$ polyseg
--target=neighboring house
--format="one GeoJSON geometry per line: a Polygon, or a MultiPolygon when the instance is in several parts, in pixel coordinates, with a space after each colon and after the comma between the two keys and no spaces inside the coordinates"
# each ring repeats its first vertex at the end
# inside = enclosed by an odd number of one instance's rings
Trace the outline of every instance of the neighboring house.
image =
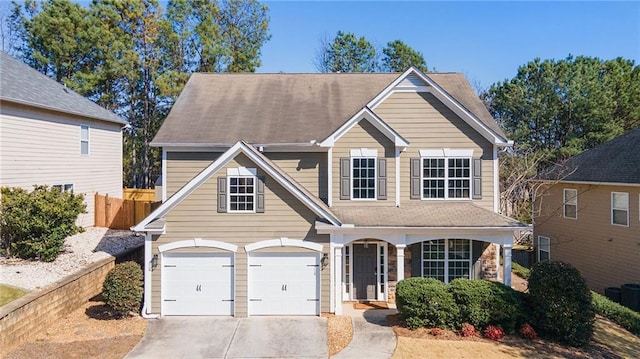
{"type": "Polygon", "coordinates": [[[63,190],[71,190],[77,194],[84,194],[88,213],[79,215],[78,224],[86,227],[94,225],[94,196],[95,192],[118,198],[122,198],[122,127],[127,123],[119,117],[3,52],[0,52],[0,186],[19,187],[31,190],[35,184],[57,186],[63,190]]]}
{"type": "Polygon", "coordinates": [[[636,128],[612,140],[571,158],[561,166],[557,166],[544,176],[549,182],[547,187],[537,199],[534,205],[534,237],[538,260],[552,259],[571,263],[579,270],[591,288],[602,293],[606,287],[616,287],[628,283],[640,283],[640,128],[636,128]]]}
{"type": "Polygon", "coordinates": [[[396,283],[404,278],[418,276],[433,277],[448,282],[456,278],[498,278],[500,245],[504,247],[504,281],[509,285],[513,232],[525,225],[499,214],[498,151],[511,145],[461,74],[449,73],[424,74],[412,68],[400,74],[193,74],[151,145],[162,147],[164,203],[133,229],[146,232],[145,314],[171,315],[318,315],[322,312],[342,313],[342,302],[361,300],[394,302],[396,283]]]}

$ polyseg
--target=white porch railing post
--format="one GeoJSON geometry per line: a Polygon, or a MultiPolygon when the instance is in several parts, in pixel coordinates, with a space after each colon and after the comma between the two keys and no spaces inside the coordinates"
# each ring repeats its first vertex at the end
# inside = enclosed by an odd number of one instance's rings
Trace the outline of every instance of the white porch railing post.
{"type": "Polygon", "coordinates": [[[508,286],[511,286],[512,252],[512,244],[505,244],[503,248],[503,283],[508,286]]]}
{"type": "Polygon", "coordinates": [[[407,245],[403,244],[397,244],[396,247],[397,257],[397,261],[396,265],[397,269],[397,282],[398,282],[404,279],[404,251],[407,245]]]}
{"type": "Polygon", "coordinates": [[[335,315],[342,315],[342,297],[343,293],[342,284],[343,281],[342,276],[342,271],[343,265],[342,258],[343,244],[337,244],[334,248],[334,259],[333,263],[335,276],[334,281],[335,286],[334,289],[334,299],[335,315]]]}

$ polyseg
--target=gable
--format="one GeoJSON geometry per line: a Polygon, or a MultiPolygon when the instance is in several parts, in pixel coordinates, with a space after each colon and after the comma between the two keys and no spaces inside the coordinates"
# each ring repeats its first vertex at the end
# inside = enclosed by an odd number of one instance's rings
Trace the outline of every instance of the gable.
{"type": "Polygon", "coordinates": [[[165,216],[206,183],[223,169],[228,168],[228,164],[237,158],[241,159],[242,163],[251,166],[252,164],[282,186],[314,213],[323,219],[334,225],[339,225],[339,221],[327,206],[316,197],[298,184],[285,173],[275,166],[270,160],[243,141],[240,141],[235,144],[227,151],[192,179],[141,222],[131,229],[135,231],[152,231],[157,229],[152,228],[154,222],[163,220],[165,216]],[[245,156],[246,160],[241,157],[237,157],[241,154],[245,156]]]}

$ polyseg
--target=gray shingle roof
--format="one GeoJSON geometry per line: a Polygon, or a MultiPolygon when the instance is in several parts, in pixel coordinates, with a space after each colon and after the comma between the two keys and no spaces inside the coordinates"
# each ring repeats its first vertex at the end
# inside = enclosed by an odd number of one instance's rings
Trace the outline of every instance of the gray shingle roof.
{"type": "Polygon", "coordinates": [[[404,204],[399,207],[347,207],[333,208],[334,212],[343,223],[352,224],[356,226],[373,227],[489,227],[503,227],[510,228],[527,226],[515,220],[501,215],[467,202],[422,201],[418,204],[404,204]]]}
{"type": "Polygon", "coordinates": [[[111,112],[71,90],[25,64],[0,51],[0,100],[7,101],[62,112],[119,124],[126,124],[126,121],[111,112]]]}
{"type": "MultiPolygon", "coordinates": [[[[295,143],[307,143],[313,140],[322,141],[337,129],[401,75],[396,73],[278,74],[229,74],[195,73],[191,77],[153,141],[151,145],[160,146],[167,144],[219,144],[230,145],[241,139],[254,144],[295,143]]],[[[495,132],[504,137],[502,132],[475,94],[462,74],[431,74],[426,74],[495,132]]]]}
{"type": "Polygon", "coordinates": [[[584,152],[569,159],[564,164],[555,166],[540,177],[544,179],[550,179],[564,181],[591,182],[640,184],[640,126],[623,134],[609,141],[584,152]]]}

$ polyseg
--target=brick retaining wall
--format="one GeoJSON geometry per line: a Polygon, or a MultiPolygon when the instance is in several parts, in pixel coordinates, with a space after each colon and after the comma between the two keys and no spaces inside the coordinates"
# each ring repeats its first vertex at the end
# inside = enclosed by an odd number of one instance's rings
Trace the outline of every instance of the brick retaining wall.
{"type": "MultiPolygon", "coordinates": [[[[68,276],[42,290],[32,292],[0,308],[0,351],[5,353],[32,338],[66,315],[72,312],[84,304],[91,298],[101,293],[104,280],[108,272],[115,266],[116,258],[110,257],[94,263],[74,274],[68,276]]],[[[118,259],[123,258],[139,258],[144,251],[144,244],[117,255],[118,259]]]]}

